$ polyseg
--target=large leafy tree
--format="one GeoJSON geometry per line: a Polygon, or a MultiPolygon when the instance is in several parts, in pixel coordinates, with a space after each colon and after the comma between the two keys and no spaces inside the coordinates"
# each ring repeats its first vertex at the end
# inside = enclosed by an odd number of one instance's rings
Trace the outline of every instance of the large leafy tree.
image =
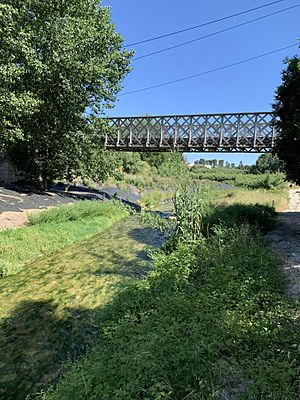
{"type": "MultiPolygon", "coordinates": [[[[98,0],[3,0],[0,5],[0,151],[5,151],[19,167],[45,183],[46,178],[67,177],[71,172],[82,173],[86,166],[95,165],[102,165],[101,160],[89,160],[89,157],[102,157],[99,147],[100,139],[93,128],[93,121],[112,105],[119,90],[121,81],[128,72],[131,54],[122,47],[123,41],[121,35],[115,32],[114,26],[111,22],[109,10],[101,5],[98,0]]],[[[101,130],[106,129],[102,123],[101,130]]]]}
{"type": "Polygon", "coordinates": [[[279,158],[284,161],[285,168],[288,179],[297,183],[300,184],[300,58],[294,56],[293,58],[286,60],[287,67],[282,73],[282,84],[278,87],[276,92],[275,103],[273,106],[277,119],[277,124],[280,134],[275,147],[275,151],[279,158]]]}
{"type": "Polygon", "coordinates": [[[253,173],[276,173],[281,171],[282,169],[282,163],[276,154],[274,155],[270,153],[266,153],[259,156],[255,164],[256,165],[251,166],[250,168],[250,172],[253,173]]]}

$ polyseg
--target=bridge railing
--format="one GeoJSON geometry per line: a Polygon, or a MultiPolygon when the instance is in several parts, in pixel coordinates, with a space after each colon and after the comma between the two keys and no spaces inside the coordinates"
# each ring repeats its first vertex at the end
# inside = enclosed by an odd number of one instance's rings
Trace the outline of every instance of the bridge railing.
{"type": "Polygon", "coordinates": [[[268,151],[273,148],[277,133],[274,124],[274,115],[270,111],[260,113],[211,114],[168,116],[125,117],[109,118],[107,120],[111,132],[105,135],[104,142],[105,147],[118,150],[135,151],[167,151],[173,149],[186,152],[191,151],[244,151],[259,152],[268,151]]]}

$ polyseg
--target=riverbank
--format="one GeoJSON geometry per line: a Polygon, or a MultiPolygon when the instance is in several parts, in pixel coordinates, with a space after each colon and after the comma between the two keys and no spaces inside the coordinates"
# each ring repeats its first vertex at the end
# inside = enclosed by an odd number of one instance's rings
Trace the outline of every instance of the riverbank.
{"type": "Polygon", "coordinates": [[[23,400],[27,394],[33,394],[53,383],[68,369],[68,363],[73,362],[87,352],[94,342],[95,337],[103,334],[102,325],[95,321],[95,313],[99,318],[105,308],[130,282],[143,277],[149,272],[150,266],[147,252],[149,248],[160,246],[163,239],[158,233],[140,224],[136,219],[131,217],[118,222],[111,228],[86,240],[50,255],[39,259],[29,265],[22,271],[15,275],[0,280],[0,398],[8,400],[23,400]]]}
{"type": "Polygon", "coordinates": [[[183,194],[182,209],[175,234],[164,248],[154,256],[154,268],[147,278],[138,282],[115,298],[107,308],[107,321],[99,315],[98,323],[104,324],[103,335],[99,336],[94,348],[83,359],[76,363],[54,389],[41,396],[42,400],[71,400],[78,398],[93,400],[155,399],[213,399],[217,400],[238,399],[299,399],[298,373],[300,362],[298,345],[300,341],[299,317],[299,305],[287,297],[278,259],[264,242],[261,230],[273,226],[274,212],[271,207],[242,205],[222,206],[203,206],[199,215],[199,198],[189,192],[183,194]]]}

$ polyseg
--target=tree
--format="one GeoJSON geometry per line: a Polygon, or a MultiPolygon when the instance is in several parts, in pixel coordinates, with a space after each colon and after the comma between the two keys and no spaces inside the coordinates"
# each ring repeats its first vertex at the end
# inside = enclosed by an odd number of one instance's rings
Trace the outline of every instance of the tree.
{"type": "Polygon", "coordinates": [[[224,166],[224,160],[219,160],[218,162],[218,166],[221,168],[225,167],[224,166]]]}
{"type": "Polygon", "coordinates": [[[294,57],[285,61],[287,67],[282,73],[282,84],[276,89],[275,102],[273,105],[273,109],[277,118],[277,122],[276,124],[279,131],[279,136],[275,145],[275,152],[281,160],[283,160],[287,178],[299,184],[300,184],[300,58],[294,57]]]}
{"type": "MultiPolygon", "coordinates": [[[[1,147],[21,169],[45,183],[47,178],[54,178],[66,176],[72,171],[83,171],[87,155],[98,157],[100,138],[93,128],[93,124],[106,108],[111,107],[120,88],[120,83],[128,72],[131,54],[122,47],[123,39],[114,29],[108,8],[102,7],[98,0],[3,0],[0,6],[0,74],[2,79],[0,93],[0,137],[1,147]]],[[[93,166],[100,163],[90,161],[93,166]]]]}
{"type": "Polygon", "coordinates": [[[271,153],[267,153],[259,156],[254,166],[252,166],[251,171],[251,172],[256,173],[267,173],[265,172],[274,173],[279,172],[282,168],[281,164],[282,164],[277,155],[272,155],[271,153]]]}
{"type": "Polygon", "coordinates": [[[218,160],[216,159],[212,159],[211,162],[212,167],[215,168],[216,168],[218,164],[218,160]]]}
{"type": "Polygon", "coordinates": [[[202,165],[206,165],[206,160],[204,158],[200,158],[199,160],[199,164],[202,165]]]}

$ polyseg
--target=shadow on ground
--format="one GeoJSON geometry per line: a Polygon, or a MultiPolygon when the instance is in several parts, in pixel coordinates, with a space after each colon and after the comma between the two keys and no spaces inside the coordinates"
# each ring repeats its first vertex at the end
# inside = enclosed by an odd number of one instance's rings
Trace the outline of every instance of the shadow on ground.
{"type": "Polygon", "coordinates": [[[0,399],[11,400],[24,400],[28,394],[34,395],[44,389],[51,383],[55,383],[65,370],[67,363],[79,359],[92,345],[96,336],[101,335],[101,323],[104,319],[112,301],[124,290],[132,280],[146,276],[150,269],[149,258],[146,253],[150,246],[157,247],[161,240],[160,235],[156,232],[140,226],[136,218],[130,218],[117,223],[109,230],[45,258],[39,260],[29,265],[17,275],[0,280],[0,399]],[[146,235],[151,235],[153,241],[144,239],[146,235]]]}
{"type": "Polygon", "coordinates": [[[56,312],[58,307],[51,301],[31,301],[27,300],[18,304],[11,314],[0,327],[0,350],[1,358],[0,365],[3,372],[0,379],[1,383],[0,398],[7,399],[24,399],[26,394],[38,392],[48,384],[57,380],[64,370],[64,362],[75,360],[89,349],[93,342],[94,336],[101,334],[101,328],[87,322],[91,317],[91,310],[65,310],[66,318],[59,318],[56,312]]]}

